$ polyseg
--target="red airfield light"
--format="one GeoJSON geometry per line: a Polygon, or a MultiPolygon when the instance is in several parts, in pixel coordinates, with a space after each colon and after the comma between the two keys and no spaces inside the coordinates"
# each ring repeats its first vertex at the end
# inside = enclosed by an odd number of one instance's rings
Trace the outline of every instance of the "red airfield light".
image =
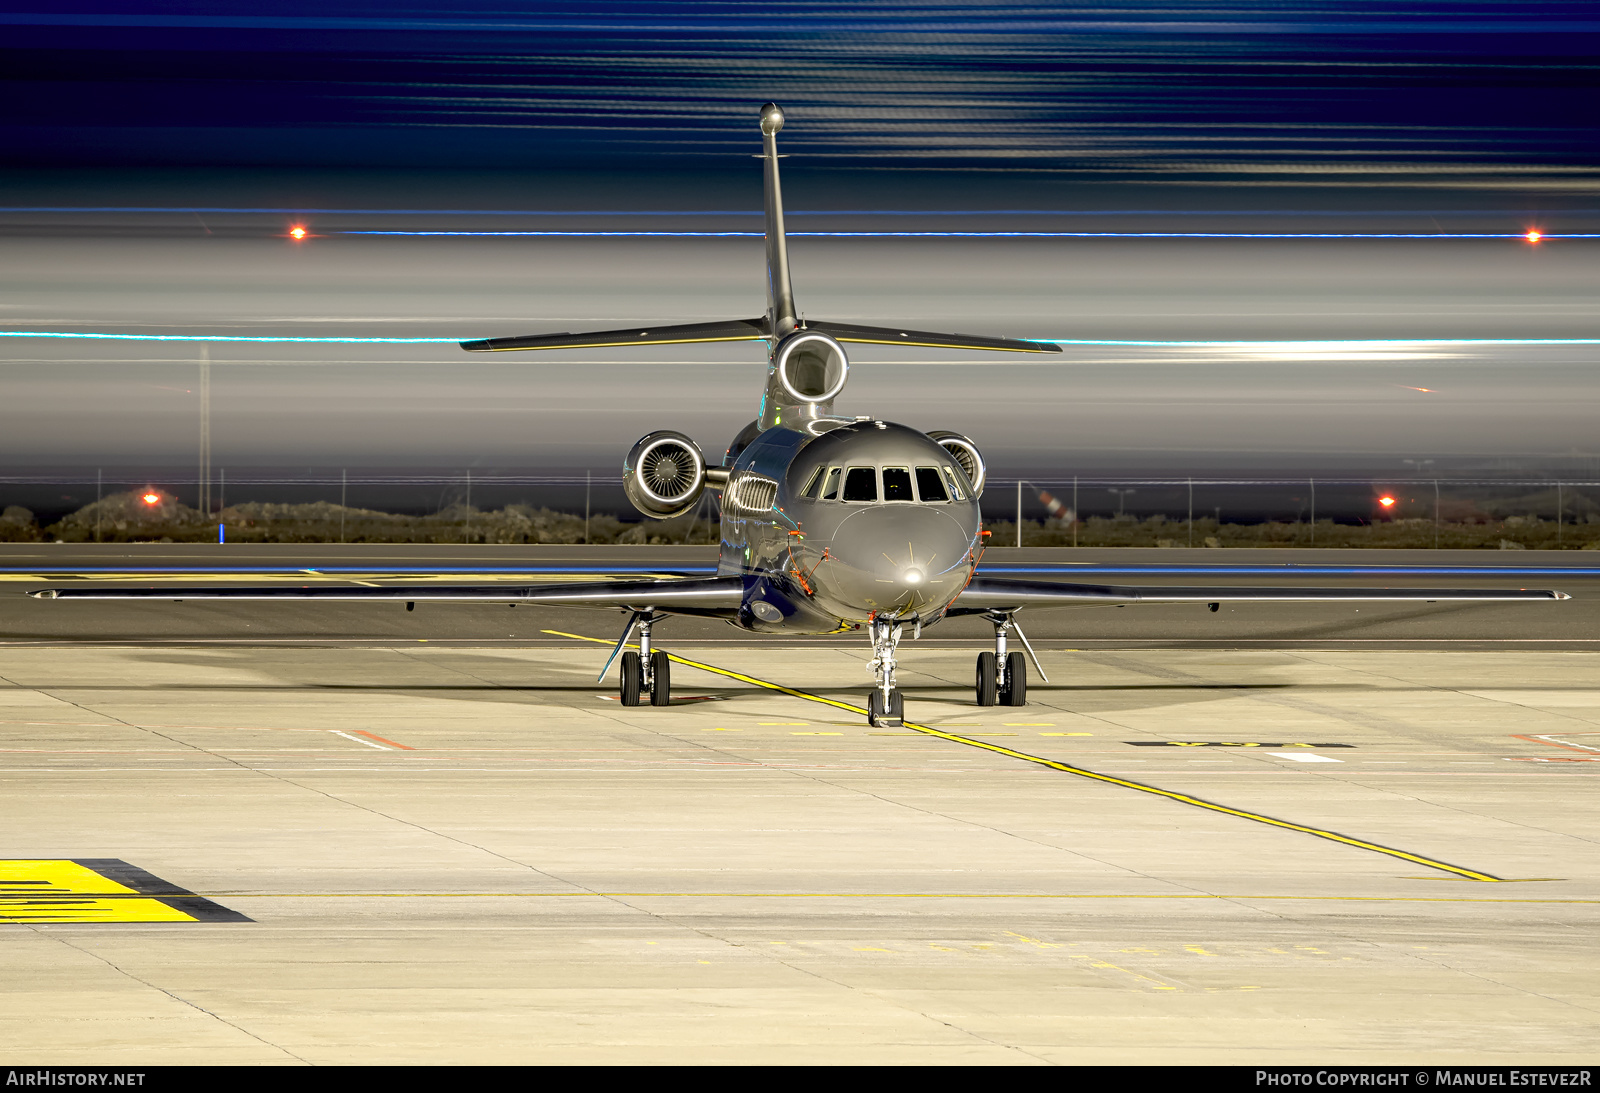
{"type": "Polygon", "coordinates": [[[1539,243],[1543,237],[1543,233],[1537,229],[1530,229],[1525,234],[1524,238],[1530,243],[1539,243]]]}
{"type": "Polygon", "coordinates": [[[148,505],[155,505],[159,503],[161,499],[160,494],[153,492],[147,492],[142,496],[142,500],[148,505]]]}
{"type": "Polygon", "coordinates": [[[300,241],[307,237],[308,233],[306,228],[302,225],[296,224],[291,227],[288,232],[289,236],[297,241],[300,241]]]}
{"type": "Polygon", "coordinates": [[[1389,509],[1396,504],[1396,500],[1393,496],[1385,495],[1377,499],[1380,506],[1385,509],[1389,509]]]}

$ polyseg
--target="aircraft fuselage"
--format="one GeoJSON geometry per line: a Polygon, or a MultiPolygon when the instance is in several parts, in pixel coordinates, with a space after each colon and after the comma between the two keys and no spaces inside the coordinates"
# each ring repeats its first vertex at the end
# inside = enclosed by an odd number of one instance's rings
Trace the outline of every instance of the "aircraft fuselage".
{"type": "Polygon", "coordinates": [[[803,431],[778,426],[761,431],[734,458],[723,494],[719,575],[745,577],[749,585],[737,625],[757,632],[819,633],[851,629],[878,616],[927,624],[940,618],[970,580],[981,550],[980,513],[971,486],[949,451],[918,430],[887,422],[867,420],[840,424],[817,435],[815,422],[803,431]]]}

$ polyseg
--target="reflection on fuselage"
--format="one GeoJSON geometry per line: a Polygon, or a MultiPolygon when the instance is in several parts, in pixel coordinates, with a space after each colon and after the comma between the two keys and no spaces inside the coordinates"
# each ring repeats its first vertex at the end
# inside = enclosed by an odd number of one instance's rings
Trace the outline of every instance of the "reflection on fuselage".
{"type": "Polygon", "coordinates": [[[929,622],[938,619],[969,581],[980,547],[980,516],[970,483],[947,451],[920,431],[886,422],[865,421],[841,425],[818,436],[779,427],[762,432],[734,458],[723,507],[720,573],[745,575],[751,582],[746,604],[764,603],[776,610],[744,611],[740,624],[752,629],[798,632],[832,631],[884,615],[929,622]],[[764,511],[743,503],[756,492],[741,485],[741,478],[777,483],[776,498],[764,511]]]}

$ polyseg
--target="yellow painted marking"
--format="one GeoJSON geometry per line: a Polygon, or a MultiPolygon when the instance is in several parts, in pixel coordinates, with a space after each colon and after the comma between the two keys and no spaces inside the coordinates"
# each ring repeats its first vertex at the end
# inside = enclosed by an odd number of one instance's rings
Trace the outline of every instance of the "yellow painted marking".
{"type": "Polygon", "coordinates": [[[73,923],[106,922],[193,922],[197,919],[156,899],[141,896],[135,891],[70,860],[39,860],[19,859],[0,861],[0,922],[73,923]]]}
{"type": "Polygon", "coordinates": [[[101,922],[127,923],[134,922],[196,922],[195,918],[152,898],[131,898],[39,897],[20,899],[0,897],[0,923],[30,922],[59,924],[101,922]]]}
{"type": "Polygon", "coordinates": [[[1204,956],[1213,956],[1218,955],[1208,951],[1199,945],[1186,945],[1185,950],[1194,954],[1204,956]]]}
{"type": "MultiPolygon", "coordinates": [[[[1185,794],[1089,770],[926,726],[905,721],[904,728],[1092,780],[1157,796],[1182,804],[1304,834],[1437,869],[1479,882],[1500,882],[1502,878],[1342,834],[1223,805],[1185,794]]],[[[669,654],[675,662],[758,687],[866,716],[869,712],[862,707],[787,687],[740,673],[669,654]]],[[[603,645],[614,644],[608,640],[550,630],[542,632],[603,645]]]]}
{"type": "Polygon", "coordinates": [[[136,890],[117,883],[71,860],[48,860],[14,859],[0,862],[0,895],[10,896],[38,891],[54,895],[81,894],[110,895],[136,895],[136,890]]]}

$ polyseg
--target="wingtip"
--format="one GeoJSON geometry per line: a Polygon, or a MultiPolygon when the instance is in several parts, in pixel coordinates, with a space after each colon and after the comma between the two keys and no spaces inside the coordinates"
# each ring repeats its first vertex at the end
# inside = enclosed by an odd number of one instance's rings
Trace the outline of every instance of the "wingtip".
{"type": "Polygon", "coordinates": [[[1568,594],[1558,591],[1552,592],[1552,598],[1558,600],[1570,600],[1572,597],[1568,594]]]}
{"type": "Polygon", "coordinates": [[[479,339],[481,340],[463,341],[457,344],[464,350],[470,352],[480,352],[489,351],[493,349],[492,340],[488,339],[479,339]]]}
{"type": "Polygon", "coordinates": [[[58,595],[58,590],[54,589],[46,589],[28,592],[26,594],[33,598],[46,599],[55,599],[58,595]]]}

